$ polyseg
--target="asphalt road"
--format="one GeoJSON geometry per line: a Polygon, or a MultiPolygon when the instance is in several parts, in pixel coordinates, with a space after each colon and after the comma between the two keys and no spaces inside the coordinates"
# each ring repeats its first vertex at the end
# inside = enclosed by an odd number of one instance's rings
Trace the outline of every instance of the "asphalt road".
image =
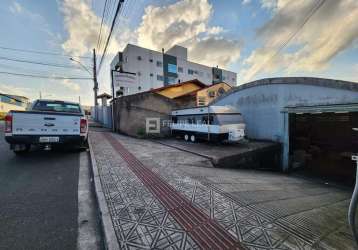
{"type": "Polygon", "coordinates": [[[24,156],[16,156],[13,152],[9,150],[9,145],[5,142],[3,134],[3,123],[0,122],[0,249],[76,249],[77,245],[78,227],[78,189],[80,158],[80,152],[52,151],[47,152],[41,151],[33,151],[24,156]]]}

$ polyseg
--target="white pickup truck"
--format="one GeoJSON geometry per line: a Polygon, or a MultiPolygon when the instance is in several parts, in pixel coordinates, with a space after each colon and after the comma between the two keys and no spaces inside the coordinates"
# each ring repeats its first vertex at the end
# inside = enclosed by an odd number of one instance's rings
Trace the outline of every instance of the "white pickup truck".
{"type": "Polygon", "coordinates": [[[5,140],[10,144],[10,148],[16,153],[23,153],[29,151],[32,145],[38,145],[46,149],[51,149],[51,146],[55,144],[67,144],[73,146],[85,146],[87,141],[88,129],[88,122],[81,106],[77,103],[54,100],[42,100],[35,100],[28,111],[10,111],[5,118],[5,140]]]}

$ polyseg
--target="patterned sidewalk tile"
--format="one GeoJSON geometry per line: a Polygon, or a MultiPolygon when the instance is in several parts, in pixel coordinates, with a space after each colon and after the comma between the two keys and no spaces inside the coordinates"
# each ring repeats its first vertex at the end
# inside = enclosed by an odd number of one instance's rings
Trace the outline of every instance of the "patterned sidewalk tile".
{"type": "MultiPolygon", "coordinates": [[[[270,212],[259,206],[250,204],[250,199],[233,197],[213,184],[209,178],[189,174],[180,168],[174,166],[188,164],[192,159],[182,159],[182,162],[175,162],[179,159],[175,154],[176,149],[170,149],[160,145],[155,145],[150,142],[139,142],[135,139],[112,134],[119,142],[153,172],[159,176],[178,192],[188,199],[192,204],[218,223],[239,242],[249,249],[314,249],[319,248],[328,249],[318,243],[321,236],[319,233],[290,225],[290,219],[293,223],[298,218],[293,217],[286,219],[278,219],[274,210],[270,212]],[[150,150],[169,154],[173,153],[173,157],[166,157],[167,162],[158,164],[159,159],[154,160],[150,150]]],[[[115,153],[112,147],[101,133],[91,133],[91,140],[101,142],[94,147],[97,163],[100,167],[100,174],[102,179],[111,213],[116,226],[117,236],[124,249],[194,249],[199,247],[189,235],[175,220],[166,209],[131,171],[122,157],[115,153]]],[[[223,178],[222,183],[233,177],[223,178]]]]}
{"type": "Polygon", "coordinates": [[[100,133],[91,133],[91,140],[99,143],[94,143],[93,147],[96,161],[99,169],[101,181],[115,228],[116,234],[122,248],[125,249],[198,249],[196,244],[178,224],[159,201],[154,198],[150,192],[128,167],[126,162],[119,156],[115,152],[112,147],[103,137],[100,133]]]}

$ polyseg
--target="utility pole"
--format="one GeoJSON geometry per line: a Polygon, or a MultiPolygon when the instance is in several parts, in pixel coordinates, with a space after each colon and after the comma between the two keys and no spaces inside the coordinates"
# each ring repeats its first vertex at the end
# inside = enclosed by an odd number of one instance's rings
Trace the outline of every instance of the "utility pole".
{"type": "Polygon", "coordinates": [[[97,76],[96,69],[96,52],[94,48],[93,51],[93,75],[94,85],[93,89],[94,93],[94,102],[95,120],[99,119],[98,118],[98,110],[97,112],[98,106],[98,102],[97,98],[98,88],[97,76]]]}
{"type": "Polygon", "coordinates": [[[42,99],[42,94],[40,90],[39,95],[40,99],[42,99]]]}
{"type": "Polygon", "coordinates": [[[98,102],[97,98],[98,88],[97,76],[96,69],[96,52],[94,48],[93,51],[93,72],[94,86],[93,91],[94,89],[94,102],[95,106],[98,106],[98,102]]]}

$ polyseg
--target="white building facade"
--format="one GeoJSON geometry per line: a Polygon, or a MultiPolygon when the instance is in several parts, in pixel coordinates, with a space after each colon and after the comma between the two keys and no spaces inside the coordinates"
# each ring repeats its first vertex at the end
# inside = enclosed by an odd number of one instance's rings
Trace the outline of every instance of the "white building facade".
{"type": "Polygon", "coordinates": [[[212,67],[203,65],[188,61],[187,49],[183,47],[176,45],[167,51],[159,52],[137,46],[129,43],[124,50],[116,55],[111,64],[111,70],[113,83],[112,90],[114,96],[133,94],[168,85],[186,81],[196,79],[208,85],[219,82],[225,82],[232,86],[236,86],[237,78],[237,74],[217,67],[212,67]]]}

